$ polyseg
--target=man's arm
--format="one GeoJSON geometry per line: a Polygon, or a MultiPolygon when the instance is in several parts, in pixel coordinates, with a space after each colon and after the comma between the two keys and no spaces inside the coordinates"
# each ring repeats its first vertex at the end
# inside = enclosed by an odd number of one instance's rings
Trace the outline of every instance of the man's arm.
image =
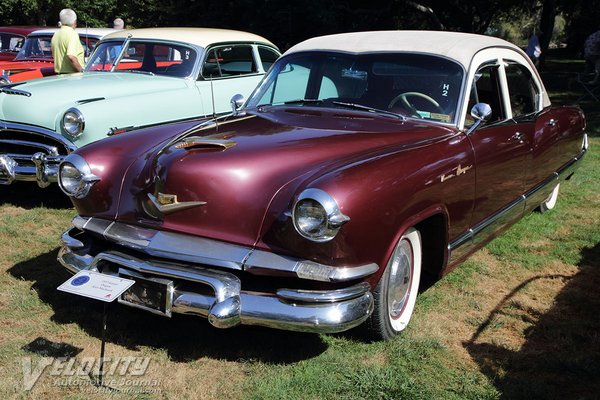
{"type": "Polygon", "coordinates": [[[78,57],[76,57],[72,55],[67,55],[67,57],[73,67],[76,71],[81,72],[83,69],[77,58],[78,57]]]}

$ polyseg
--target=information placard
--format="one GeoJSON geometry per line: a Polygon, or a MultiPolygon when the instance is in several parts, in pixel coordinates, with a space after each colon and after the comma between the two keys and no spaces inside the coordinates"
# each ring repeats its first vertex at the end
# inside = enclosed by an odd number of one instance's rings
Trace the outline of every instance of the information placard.
{"type": "Polygon", "coordinates": [[[106,302],[112,302],[135,283],[134,280],[108,275],[102,274],[98,272],[85,270],[87,271],[81,271],[59,286],[57,289],[66,292],[106,302]]]}

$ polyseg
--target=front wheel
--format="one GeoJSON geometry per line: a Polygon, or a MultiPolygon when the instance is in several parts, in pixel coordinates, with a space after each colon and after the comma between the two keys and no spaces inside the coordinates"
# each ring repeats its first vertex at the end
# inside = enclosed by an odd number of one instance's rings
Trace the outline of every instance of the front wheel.
{"type": "Polygon", "coordinates": [[[413,311],[417,297],[421,271],[421,239],[419,231],[410,227],[397,243],[384,272],[373,292],[374,300],[374,310],[366,324],[370,337],[386,340],[393,338],[407,327],[413,311]]]}

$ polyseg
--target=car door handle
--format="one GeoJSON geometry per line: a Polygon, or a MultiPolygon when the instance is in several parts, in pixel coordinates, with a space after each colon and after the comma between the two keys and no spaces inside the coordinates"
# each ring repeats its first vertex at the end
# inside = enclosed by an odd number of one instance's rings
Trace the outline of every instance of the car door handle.
{"type": "Polygon", "coordinates": [[[558,121],[554,119],[550,119],[547,123],[548,126],[552,126],[552,127],[556,125],[558,121]]]}
{"type": "Polygon", "coordinates": [[[518,141],[521,143],[523,143],[523,141],[524,135],[522,133],[518,132],[516,132],[512,137],[513,140],[518,141]]]}

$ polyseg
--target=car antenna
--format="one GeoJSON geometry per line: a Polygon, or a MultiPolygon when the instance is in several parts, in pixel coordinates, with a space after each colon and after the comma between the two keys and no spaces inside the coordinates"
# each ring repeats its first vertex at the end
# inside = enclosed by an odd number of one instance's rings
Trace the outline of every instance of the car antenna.
{"type": "Polygon", "coordinates": [[[213,118],[215,122],[215,129],[218,130],[218,124],[216,115],[215,104],[214,91],[212,75],[211,76],[210,82],[211,94],[212,104],[213,118]]]}

